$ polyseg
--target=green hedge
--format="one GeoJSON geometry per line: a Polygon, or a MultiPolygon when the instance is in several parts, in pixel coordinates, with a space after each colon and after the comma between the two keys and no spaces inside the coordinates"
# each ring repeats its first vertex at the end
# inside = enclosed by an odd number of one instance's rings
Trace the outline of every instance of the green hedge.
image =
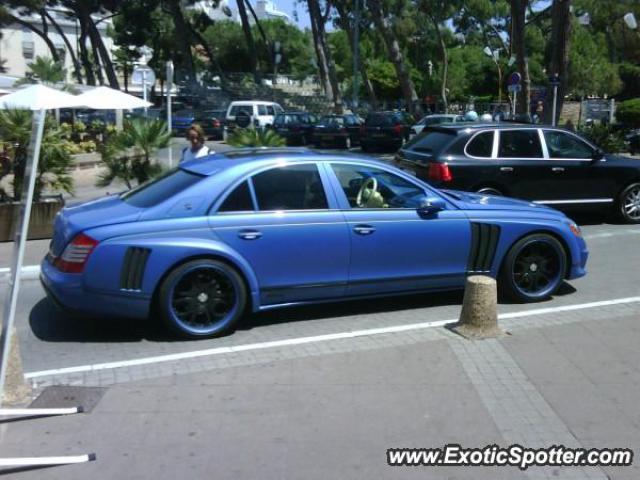
{"type": "Polygon", "coordinates": [[[626,101],[620,102],[616,111],[616,117],[617,121],[631,128],[640,128],[640,97],[626,101]]]}

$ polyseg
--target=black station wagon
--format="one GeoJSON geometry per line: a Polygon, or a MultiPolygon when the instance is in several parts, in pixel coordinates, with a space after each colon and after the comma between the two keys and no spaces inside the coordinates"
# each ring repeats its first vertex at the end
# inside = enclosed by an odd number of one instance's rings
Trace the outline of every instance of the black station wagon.
{"type": "Polygon", "coordinates": [[[606,153],[574,132],[550,126],[511,124],[482,124],[446,125],[426,128],[399,151],[394,160],[400,167],[438,187],[478,192],[493,195],[505,195],[528,200],[566,210],[585,209],[609,209],[627,223],[640,223],[640,160],[606,153]]]}

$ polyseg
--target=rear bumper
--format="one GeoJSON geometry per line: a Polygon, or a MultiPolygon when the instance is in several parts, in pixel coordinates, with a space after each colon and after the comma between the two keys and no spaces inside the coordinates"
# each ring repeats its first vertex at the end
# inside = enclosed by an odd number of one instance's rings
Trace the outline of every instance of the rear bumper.
{"type": "Polygon", "coordinates": [[[134,294],[108,294],[89,291],[84,288],[81,274],[69,274],[61,272],[54,267],[45,259],[41,264],[40,281],[48,297],[59,309],[77,314],[93,315],[105,317],[122,317],[146,319],[149,314],[151,302],[149,298],[141,297],[134,294]]]}

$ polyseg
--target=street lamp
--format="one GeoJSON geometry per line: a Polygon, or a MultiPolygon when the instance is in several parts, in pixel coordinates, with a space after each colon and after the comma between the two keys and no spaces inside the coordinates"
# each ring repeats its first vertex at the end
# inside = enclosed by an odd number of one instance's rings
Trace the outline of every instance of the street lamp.
{"type": "Polygon", "coordinates": [[[498,102],[501,103],[502,101],[502,70],[499,61],[499,55],[501,48],[493,50],[487,45],[483,50],[486,55],[492,58],[498,69],[498,102]]]}

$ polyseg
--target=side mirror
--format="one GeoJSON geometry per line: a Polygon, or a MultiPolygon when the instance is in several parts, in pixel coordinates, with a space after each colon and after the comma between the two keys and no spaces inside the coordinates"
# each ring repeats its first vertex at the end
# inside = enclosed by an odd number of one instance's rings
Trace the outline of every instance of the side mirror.
{"type": "Polygon", "coordinates": [[[417,213],[422,217],[430,216],[442,210],[446,209],[446,202],[442,198],[436,197],[425,197],[420,201],[420,205],[417,209],[417,213]]]}
{"type": "Polygon", "coordinates": [[[604,158],[604,152],[602,149],[598,148],[599,149],[595,150],[592,156],[592,160],[594,161],[598,161],[604,158]]]}

